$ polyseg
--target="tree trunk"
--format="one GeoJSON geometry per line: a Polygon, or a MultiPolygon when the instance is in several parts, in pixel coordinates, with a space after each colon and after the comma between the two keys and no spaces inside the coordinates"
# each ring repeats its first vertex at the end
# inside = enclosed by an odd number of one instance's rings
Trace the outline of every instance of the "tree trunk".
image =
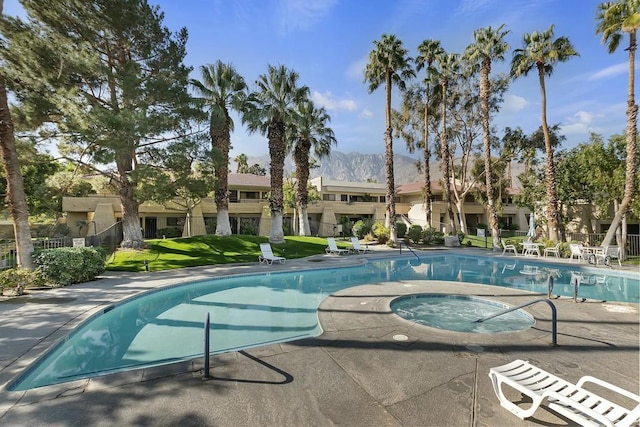
{"type": "Polygon", "coordinates": [[[269,202],[271,213],[271,227],[269,239],[269,243],[280,244],[284,243],[283,220],[283,208],[284,204],[283,185],[283,180],[285,153],[285,128],[284,123],[277,121],[273,121],[269,124],[268,131],[268,135],[270,159],[270,172],[271,194],[269,202]]]}
{"type": "Polygon", "coordinates": [[[308,189],[307,189],[309,173],[309,160],[311,145],[310,141],[306,140],[301,140],[294,146],[294,159],[296,167],[296,175],[297,179],[296,186],[296,205],[299,212],[299,225],[298,234],[301,236],[308,236],[311,234],[307,215],[308,197],[308,189]]]}
{"type": "Polygon", "coordinates": [[[386,107],[385,111],[386,115],[385,146],[385,162],[386,184],[386,196],[387,218],[389,233],[389,243],[394,247],[397,243],[397,230],[396,221],[395,198],[395,192],[393,154],[393,145],[391,121],[391,74],[388,70],[386,74],[386,107]]]}
{"type": "Polygon", "coordinates": [[[298,213],[299,235],[301,236],[310,236],[311,234],[310,227],[308,219],[308,210],[306,206],[304,207],[298,207],[298,213]]]}
{"type": "Polygon", "coordinates": [[[456,233],[455,218],[452,206],[450,182],[451,181],[449,148],[448,144],[446,126],[447,91],[448,84],[445,80],[442,84],[443,95],[442,106],[442,124],[441,147],[442,164],[444,168],[443,173],[443,184],[445,199],[449,220],[449,224],[450,230],[448,230],[451,235],[455,235],[456,233]]]}
{"type": "Polygon", "coordinates": [[[489,77],[491,66],[490,59],[484,58],[480,82],[480,90],[483,138],[485,169],[485,179],[489,227],[491,231],[493,252],[499,250],[500,243],[499,241],[498,220],[497,211],[495,205],[495,195],[492,166],[490,138],[489,107],[490,84],[489,77]]]}
{"type": "Polygon", "coordinates": [[[620,208],[614,217],[610,226],[604,238],[603,245],[610,245],[617,229],[622,219],[626,214],[636,189],[635,184],[636,177],[637,139],[637,122],[638,106],[635,102],[635,52],[637,48],[636,43],[636,34],[631,31],[630,36],[629,58],[628,67],[629,71],[628,84],[627,116],[626,139],[626,159],[625,182],[624,195],[621,203],[620,208]]]}
{"type": "MultiPolygon", "coordinates": [[[[430,180],[430,153],[428,137],[429,136],[428,125],[428,113],[429,85],[427,81],[425,96],[424,117],[423,129],[424,135],[423,151],[424,163],[424,179],[425,187],[424,200],[426,216],[426,223],[428,228],[432,228],[432,217],[433,217],[431,201],[432,197],[432,190],[430,180]]],[[[427,71],[431,65],[429,64],[427,71]]]]}
{"type": "MultiPolygon", "coordinates": [[[[18,266],[30,270],[34,269],[33,258],[33,247],[28,220],[29,215],[23,180],[20,170],[15,142],[14,128],[8,104],[5,80],[0,77],[0,154],[7,183],[6,185],[7,193],[6,198],[10,206],[11,215],[14,225],[14,233],[16,244],[18,266]]],[[[0,15],[2,11],[2,4],[0,0],[0,15]]]]}
{"type": "Polygon", "coordinates": [[[229,162],[229,154],[230,142],[229,125],[230,119],[226,110],[225,111],[226,119],[224,129],[212,130],[211,133],[213,148],[218,151],[220,158],[215,167],[215,176],[218,184],[214,194],[214,199],[217,211],[217,221],[215,234],[218,236],[227,236],[232,234],[228,214],[229,197],[228,186],[229,162]]]}
{"type": "Polygon", "coordinates": [[[141,229],[138,209],[139,205],[134,193],[134,184],[129,179],[128,173],[132,170],[132,159],[130,155],[123,155],[121,154],[117,160],[117,165],[119,176],[118,182],[119,186],[119,193],[122,210],[123,240],[121,244],[121,248],[138,249],[143,249],[145,245],[141,229]]]}
{"type": "Polygon", "coordinates": [[[538,64],[539,79],[541,94],[541,118],[544,138],[545,142],[546,160],[546,182],[547,202],[547,226],[550,240],[556,242],[560,240],[562,226],[558,206],[558,199],[557,195],[554,158],[554,154],[549,130],[546,117],[546,94],[543,64],[538,64]]]}

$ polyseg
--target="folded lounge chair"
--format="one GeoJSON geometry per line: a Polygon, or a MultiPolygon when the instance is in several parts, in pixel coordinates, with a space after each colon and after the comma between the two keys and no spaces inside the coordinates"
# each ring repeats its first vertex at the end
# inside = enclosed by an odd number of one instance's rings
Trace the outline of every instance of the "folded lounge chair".
{"type": "Polygon", "coordinates": [[[334,237],[327,237],[328,244],[329,246],[324,251],[328,254],[347,255],[350,251],[348,249],[344,249],[338,248],[334,237]]]}
{"type": "Polygon", "coordinates": [[[360,254],[369,252],[369,250],[367,246],[362,246],[359,241],[357,237],[351,237],[352,247],[352,251],[355,252],[360,253],[360,254]]]}
{"type": "Polygon", "coordinates": [[[490,369],[489,376],[492,382],[494,390],[502,406],[522,419],[531,417],[540,406],[544,405],[553,411],[583,426],[631,426],[640,420],[640,396],[599,379],[589,376],[583,376],[575,385],[532,365],[528,361],[516,360],[505,365],[490,369]],[[591,383],[617,393],[636,402],[635,408],[629,409],[605,399],[583,387],[586,383],[591,383]],[[504,394],[502,388],[505,384],[527,396],[532,400],[531,406],[527,409],[522,408],[511,402],[504,394]]]}
{"type": "Polygon", "coordinates": [[[258,258],[260,263],[262,264],[264,263],[269,265],[276,261],[284,265],[286,258],[277,256],[274,255],[271,247],[269,243],[260,243],[260,247],[262,254],[258,258]]]}

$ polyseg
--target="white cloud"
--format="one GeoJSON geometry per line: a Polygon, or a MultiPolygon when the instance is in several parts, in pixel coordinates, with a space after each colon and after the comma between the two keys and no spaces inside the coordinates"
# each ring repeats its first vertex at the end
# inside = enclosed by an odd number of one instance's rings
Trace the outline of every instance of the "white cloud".
{"type": "Polygon", "coordinates": [[[337,2],[337,0],[316,0],[312,1],[304,0],[285,0],[280,2],[279,13],[279,22],[281,33],[286,34],[297,29],[306,30],[310,28],[317,22],[329,13],[331,9],[337,2]]]}
{"type": "Polygon", "coordinates": [[[603,116],[580,110],[565,119],[565,124],[561,125],[562,133],[566,135],[588,134],[589,132],[593,132],[597,130],[594,126],[594,123],[597,118],[601,118],[603,116]]]}
{"type": "Polygon", "coordinates": [[[365,108],[365,109],[362,110],[358,116],[360,118],[369,119],[373,117],[374,116],[373,112],[365,108]]]}
{"type": "Polygon", "coordinates": [[[336,99],[331,92],[326,92],[322,94],[316,91],[312,91],[311,96],[312,100],[316,103],[324,107],[328,110],[342,110],[353,111],[357,109],[356,102],[350,99],[336,99]]]}
{"type": "Polygon", "coordinates": [[[621,63],[611,66],[605,68],[590,75],[587,79],[592,81],[594,80],[598,80],[617,76],[618,75],[626,74],[628,71],[628,63],[624,62],[626,63],[621,63]]]}
{"type": "Polygon", "coordinates": [[[530,103],[525,98],[515,95],[507,94],[504,99],[503,105],[506,111],[510,111],[511,112],[515,111],[519,111],[527,107],[530,103]]]}

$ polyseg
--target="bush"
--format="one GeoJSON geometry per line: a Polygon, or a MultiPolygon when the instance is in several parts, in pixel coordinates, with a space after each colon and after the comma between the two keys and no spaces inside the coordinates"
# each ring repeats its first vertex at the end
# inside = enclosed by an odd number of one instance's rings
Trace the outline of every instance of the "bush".
{"type": "Polygon", "coordinates": [[[367,221],[359,220],[353,225],[352,230],[352,235],[358,238],[358,239],[362,239],[368,234],[371,232],[371,225],[370,221],[367,221]]]}
{"type": "Polygon", "coordinates": [[[17,268],[15,269],[10,269],[0,272],[0,294],[3,294],[5,288],[14,288],[14,295],[22,295],[25,288],[43,286],[45,282],[44,278],[39,270],[33,271],[26,269],[17,268]]]}
{"type": "Polygon", "coordinates": [[[66,248],[61,248],[44,250],[35,257],[35,262],[38,266],[46,280],[63,286],[92,280],[101,273],[105,271],[105,256],[102,248],[82,247],[76,247],[66,248]]]}
{"type": "Polygon", "coordinates": [[[403,222],[397,222],[396,225],[397,238],[404,238],[406,234],[407,230],[407,225],[403,222]]]}
{"type": "Polygon", "coordinates": [[[458,231],[457,234],[459,242],[462,244],[466,236],[466,234],[462,231],[458,231]]]}
{"type": "Polygon", "coordinates": [[[409,238],[411,242],[416,243],[416,244],[421,240],[423,232],[423,228],[421,226],[417,225],[411,225],[407,233],[407,237],[409,238]]]}
{"type": "MultiPolygon", "coordinates": [[[[156,232],[156,238],[162,238],[164,237],[169,238],[173,238],[182,237],[182,228],[180,227],[167,227],[169,228],[158,229],[156,232]]],[[[215,228],[214,231],[215,233],[215,228]]]]}
{"type": "Polygon", "coordinates": [[[434,228],[430,227],[425,227],[423,231],[422,238],[424,244],[431,244],[435,243],[435,235],[436,231],[434,228]]]}
{"type": "Polygon", "coordinates": [[[384,224],[380,222],[376,222],[372,227],[372,232],[376,238],[379,244],[385,244],[389,239],[389,230],[384,224]]]}

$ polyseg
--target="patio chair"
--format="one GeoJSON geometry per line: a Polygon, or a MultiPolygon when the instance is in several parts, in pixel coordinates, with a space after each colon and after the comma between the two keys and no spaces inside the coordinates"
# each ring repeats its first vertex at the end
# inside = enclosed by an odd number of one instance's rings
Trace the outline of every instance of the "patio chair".
{"type": "Polygon", "coordinates": [[[357,237],[351,237],[352,248],[351,248],[353,252],[357,252],[357,253],[361,254],[369,252],[369,249],[367,245],[361,245],[357,237]]]}
{"type": "Polygon", "coordinates": [[[601,261],[604,265],[611,266],[611,261],[616,258],[620,267],[621,265],[620,254],[620,250],[619,246],[615,245],[604,246],[604,250],[600,253],[595,254],[596,260],[596,264],[601,261]]]}
{"type": "Polygon", "coordinates": [[[515,245],[511,244],[506,244],[504,240],[501,240],[501,243],[503,247],[503,254],[504,256],[507,251],[513,251],[514,255],[517,255],[517,249],[515,245]]]}
{"type": "Polygon", "coordinates": [[[543,250],[543,254],[546,258],[547,255],[553,255],[557,258],[560,258],[560,249],[561,243],[557,243],[556,245],[552,247],[546,248],[543,250]]]}
{"type": "Polygon", "coordinates": [[[275,260],[281,264],[285,264],[286,258],[274,255],[271,247],[269,243],[260,243],[260,247],[262,254],[258,257],[260,264],[264,264],[271,265],[275,260]]]}
{"type": "Polygon", "coordinates": [[[580,261],[585,261],[584,252],[584,248],[582,244],[571,244],[569,245],[570,251],[570,260],[573,260],[575,256],[575,258],[580,261]]]}
{"type": "Polygon", "coordinates": [[[495,392],[502,406],[523,420],[534,415],[538,408],[543,405],[549,409],[573,421],[582,426],[592,425],[619,426],[632,426],[640,420],[640,396],[604,381],[590,376],[583,376],[575,385],[532,365],[528,361],[516,360],[508,364],[490,369],[489,375],[495,392]],[[583,387],[588,383],[594,384],[611,392],[615,392],[636,402],[635,408],[631,409],[610,401],[583,387]],[[531,405],[526,409],[515,404],[506,397],[503,391],[504,384],[529,397],[532,401],[531,405]]]}
{"type": "Polygon", "coordinates": [[[329,247],[325,248],[325,252],[328,254],[344,255],[349,254],[350,251],[348,249],[344,249],[338,248],[334,237],[328,237],[327,239],[329,247]]]}

